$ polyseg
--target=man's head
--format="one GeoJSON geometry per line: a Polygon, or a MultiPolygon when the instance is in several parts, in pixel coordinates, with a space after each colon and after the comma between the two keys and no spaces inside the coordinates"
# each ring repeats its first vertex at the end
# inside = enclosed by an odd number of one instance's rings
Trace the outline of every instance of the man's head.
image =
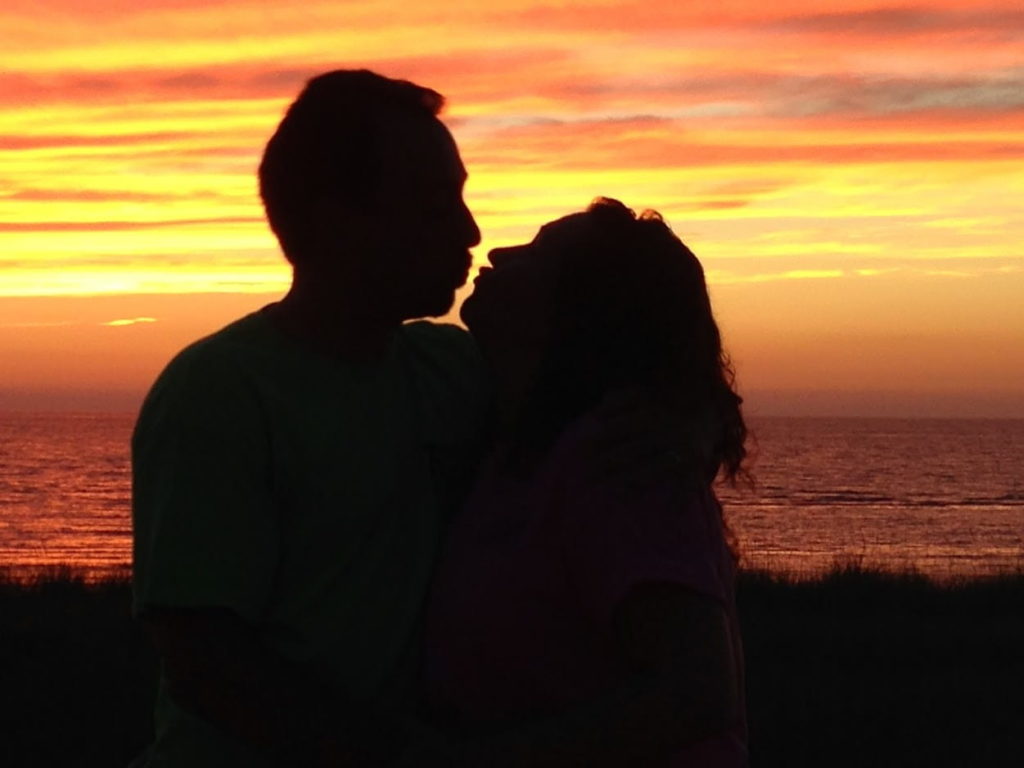
{"type": "Polygon", "coordinates": [[[466,174],[450,134],[437,117],[444,103],[440,94],[406,81],[389,79],[365,70],[338,70],[313,78],[291,106],[266,148],[259,172],[260,189],[269,222],[299,279],[315,283],[363,313],[393,320],[445,313],[451,306],[456,288],[465,282],[470,262],[469,249],[479,242],[479,231],[461,196],[466,174]]]}

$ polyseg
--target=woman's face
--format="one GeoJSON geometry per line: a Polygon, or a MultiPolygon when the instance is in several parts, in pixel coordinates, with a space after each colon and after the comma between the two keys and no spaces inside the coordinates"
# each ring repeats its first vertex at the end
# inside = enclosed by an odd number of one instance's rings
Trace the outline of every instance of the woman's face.
{"type": "Polygon", "coordinates": [[[474,283],[474,290],[461,307],[461,317],[480,345],[485,355],[495,364],[503,368],[511,364],[520,368],[534,366],[538,363],[548,336],[555,284],[559,270],[561,254],[578,242],[588,224],[586,214],[574,214],[544,225],[530,243],[492,250],[488,256],[491,266],[482,268],[474,283]]]}

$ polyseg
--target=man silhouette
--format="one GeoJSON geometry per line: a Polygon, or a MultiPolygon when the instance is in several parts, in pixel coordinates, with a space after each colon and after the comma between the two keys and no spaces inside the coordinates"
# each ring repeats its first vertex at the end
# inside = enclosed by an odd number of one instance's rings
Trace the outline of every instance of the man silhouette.
{"type": "Polygon", "coordinates": [[[258,175],[267,218],[293,268],[293,282],[285,298],[187,347],[162,372],[142,408],[133,441],[134,600],[163,660],[153,743],[147,765],[191,768],[293,764],[387,764],[424,738],[414,725],[393,716],[409,704],[421,610],[446,512],[457,502],[459,479],[471,478],[486,422],[488,383],[470,336],[457,327],[406,320],[446,313],[467,276],[479,231],[461,196],[466,174],[451,136],[437,117],[444,100],[434,91],[365,71],[334,71],[312,79],[289,109],[267,146],[258,175]]]}

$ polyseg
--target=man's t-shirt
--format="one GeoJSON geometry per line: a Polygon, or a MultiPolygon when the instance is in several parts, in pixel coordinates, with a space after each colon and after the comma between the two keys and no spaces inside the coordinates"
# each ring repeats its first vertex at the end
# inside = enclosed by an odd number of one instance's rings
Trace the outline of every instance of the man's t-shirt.
{"type": "MultiPolygon", "coordinates": [[[[470,335],[456,327],[419,322],[400,327],[385,359],[370,364],[345,362],[310,350],[276,330],[264,313],[254,313],[183,350],[158,378],[143,407],[133,439],[134,598],[137,613],[153,606],[229,608],[257,628],[266,644],[288,659],[314,667],[350,695],[380,700],[400,694],[403,659],[415,637],[440,537],[458,480],[472,476],[486,420],[487,383],[470,335]]],[[[181,710],[162,692],[158,700],[154,765],[254,765],[254,756],[206,723],[181,710]]]]}

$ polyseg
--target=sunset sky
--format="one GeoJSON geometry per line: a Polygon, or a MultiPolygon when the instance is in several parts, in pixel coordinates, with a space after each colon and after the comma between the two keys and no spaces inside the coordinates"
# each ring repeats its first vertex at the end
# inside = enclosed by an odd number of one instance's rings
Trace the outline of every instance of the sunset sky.
{"type": "Polygon", "coordinates": [[[718,0],[714,3],[482,0],[306,0],[297,4],[248,0],[4,0],[0,14],[0,409],[134,409],[161,365],[186,342],[280,296],[290,277],[259,207],[254,174],[263,146],[289,102],[311,75],[338,67],[366,67],[431,86],[448,97],[446,116],[470,173],[466,198],[485,235],[476,262],[491,248],[531,238],[538,226],[604,195],[659,210],[704,262],[718,315],[752,413],[1024,416],[1024,12],[1019,1],[718,0]]]}

